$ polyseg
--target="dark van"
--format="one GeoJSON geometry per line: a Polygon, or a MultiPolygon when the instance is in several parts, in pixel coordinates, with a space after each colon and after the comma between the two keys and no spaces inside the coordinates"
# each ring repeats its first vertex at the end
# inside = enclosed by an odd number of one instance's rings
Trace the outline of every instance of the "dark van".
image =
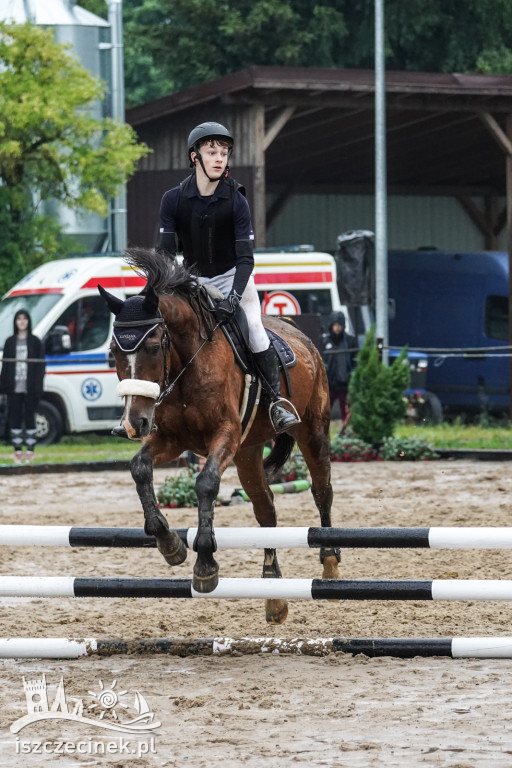
{"type": "Polygon", "coordinates": [[[509,357],[477,352],[481,348],[508,346],[508,255],[500,252],[483,252],[467,253],[420,249],[416,251],[390,251],[388,259],[389,329],[390,346],[401,346],[406,344],[421,349],[454,350],[450,352],[430,353],[427,375],[427,389],[438,395],[446,414],[469,413],[477,411],[502,412],[509,407],[509,357]]]}

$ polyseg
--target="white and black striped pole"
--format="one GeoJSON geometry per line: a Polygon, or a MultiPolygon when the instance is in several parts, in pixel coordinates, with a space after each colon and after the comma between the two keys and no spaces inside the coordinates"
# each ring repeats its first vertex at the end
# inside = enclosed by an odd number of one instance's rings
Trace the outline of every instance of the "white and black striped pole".
{"type": "MultiPolygon", "coordinates": [[[[419,548],[442,549],[512,549],[512,527],[459,527],[409,528],[405,527],[343,528],[299,527],[247,528],[238,527],[215,529],[218,546],[222,548],[316,548],[325,547],[358,548],[419,548]]],[[[82,547],[156,547],[155,538],[145,534],[143,528],[124,528],[22,525],[0,525],[0,546],[59,546],[82,547]]],[[[198,528],[189,527],[176,530],[186,545],[191,548],[198,528]]]]}
{"type": "Polygon", "coordinates": [[[13,577],[1,576],[0,581],[0,597],[143,598],[263,599],[364,600],[502,601],[512,601],[512,580],[438,580],[320,579],[299,579],[221,578],[217,587],[210,593],[195,592],[190,578],[93,578],[71,577],[13,577]]]}

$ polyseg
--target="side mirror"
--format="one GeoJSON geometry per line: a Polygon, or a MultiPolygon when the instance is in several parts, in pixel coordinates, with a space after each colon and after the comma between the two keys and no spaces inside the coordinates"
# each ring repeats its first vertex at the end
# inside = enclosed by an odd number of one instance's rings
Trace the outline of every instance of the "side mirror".
{"type": "Polygon", "coordinates": [[[68,354],[72,348],[72,343],[70,334],[68,328],[64,326],[57,325],[50,331],[46,338],[46,350],[47,354],[68,354]]]}

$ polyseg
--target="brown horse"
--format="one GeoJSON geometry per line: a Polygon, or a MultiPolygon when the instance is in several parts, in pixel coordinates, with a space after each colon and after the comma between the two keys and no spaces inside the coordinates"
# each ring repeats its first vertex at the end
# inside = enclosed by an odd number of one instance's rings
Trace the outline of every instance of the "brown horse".
{"type": "MultiPolygon", "coordinates": [[[[259,526],[276,527],[276,511],[264,470],[273,473],[286,462],[296,440],[310,472],[312,493],[323,527],[330,527],[332,497],[329,436],[330,410],[327,379],[322,358],[313,343],[294,324],[265,316],[265,326],[277,332],[293,349],[297,362],[289,371],[293,392],[292,401],[301,419],[293,434],[274,435],[266,407],[260,403],[251,426],[243,441],[239,414],[244,391],[244,375],[225,336],[208,307],[205,293],[194,276],[182,267],[174,267],[168,258],[152,250],[134,249],[126,254],[135,270],[147,277],[147,285],[142,294],[123,301],[99,287],[116,319],[111,347],[120,381],[117,392],[126,398],[121,426],[114,431],[135,440],[143,440],[142,446],[131,462],[131,471],[143,507],[146,533],[156,537],[158,549],[171,566],[186,560],[187,549],[175,531],[171,530],[156,501],[153,485],[153,468],[175,459],[188,449],[207,459],[196,480],[198,507],[198,529],[193,548],[197,553],[192,585],[197,592],[211,592],[218,583],[218,565],[213,556],[216,546],[213,524],[214,510],[222,474],[231,462],[235,463],[241,484],[251,500],[259,526]],[[263,463],[264,444],[275,437],[275,443],[271,453],[263,463]]],[[[338,578],[339,549],[324,548],[319,551],[324,578],[338,578]]],[[[269,623],[282,623],[288,614],[286,600],[266,600],[266,616],[269,623]]],[[[275,549],[264,549],[263,577],[277,578],[281,575],[275,549]]]]}

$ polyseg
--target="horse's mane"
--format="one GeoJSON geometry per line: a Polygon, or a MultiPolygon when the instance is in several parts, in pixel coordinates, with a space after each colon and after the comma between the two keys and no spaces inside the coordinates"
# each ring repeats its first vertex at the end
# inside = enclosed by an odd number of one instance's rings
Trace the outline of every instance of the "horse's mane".
{"type": "Polygon", "coordinates": [[[125,260],[137,273],[146,277],[148,285],[152,287],[158,295],[176,293],[185,297],[198,296],[199,284],[196,276],[182,265],[177,265],[165,254],[154,249],[147,249],[134,247],[125,250],[125,260]]]}

